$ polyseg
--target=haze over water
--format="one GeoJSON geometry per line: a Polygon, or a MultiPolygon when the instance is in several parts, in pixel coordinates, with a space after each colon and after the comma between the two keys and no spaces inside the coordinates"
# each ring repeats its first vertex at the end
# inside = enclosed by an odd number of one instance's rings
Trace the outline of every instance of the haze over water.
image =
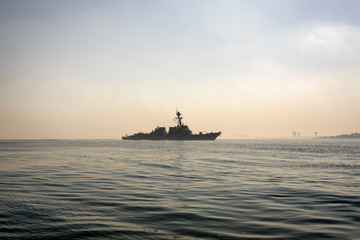
{"type": "Polygon", "coordinates": [[[223,140],[199,142],[185,141],[130,141],[108,140],[34,140],[0,141],[0,239],[7,239],[343,239],[360,239],[360,140],[314,140],[223,140]]]}
{"type": "Polygon", "coordinates": [[[293,131],[301,132],[301,136],[327,136],[359,132],[360,112],[358,108],[360,104],[360,1],[356,0],[242,0],[176,0],[172,1],[160,0],[76,0],[49,1],[45,0],[0,0],[0,139],[116,139],[127,134],[150,131],[156,126],[172,127],[176,106],[184,115],[184,121],[195,132],[223,131],[222,138],[289,137],[293,131]]]}

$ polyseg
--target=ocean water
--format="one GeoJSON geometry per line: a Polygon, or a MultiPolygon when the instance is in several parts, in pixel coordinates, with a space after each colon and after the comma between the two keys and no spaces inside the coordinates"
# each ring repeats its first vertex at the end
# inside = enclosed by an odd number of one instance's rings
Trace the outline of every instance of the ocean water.
{"type": "Polygon", "coordinates": [[[0,141],[0,239],[345,239],[360,239],[360,140],[313,139],[309,140],[219,140],[207,142],[169,141],[74,140],[58,140],[0,141]]]}

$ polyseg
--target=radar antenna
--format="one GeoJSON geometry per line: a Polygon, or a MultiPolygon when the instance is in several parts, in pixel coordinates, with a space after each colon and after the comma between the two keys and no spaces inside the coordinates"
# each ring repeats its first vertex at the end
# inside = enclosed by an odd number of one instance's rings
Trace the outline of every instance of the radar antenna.
{"type": "Polygon", "coordinates": [[[183,126],[183,124],[181,120],[182,120],[182,115],[181,117],[182,114],[177,110],[179,109],[176,109],[176,113],[177,117],[176,115],[175,120],[179,121],[178,122],[178,126],[181,127],[183,126]]]}

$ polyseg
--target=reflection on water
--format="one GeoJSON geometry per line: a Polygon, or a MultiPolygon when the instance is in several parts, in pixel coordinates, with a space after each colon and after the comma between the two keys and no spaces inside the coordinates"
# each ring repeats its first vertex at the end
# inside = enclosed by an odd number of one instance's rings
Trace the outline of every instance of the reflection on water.
{"type": "Polygon", "coordinates": [[[98,239],[256,239],[357,239],[360,233],[360,141],[354,140],[220,140],[212,142],[140,141],[129,142],[113,140],[69,141],[52,140],[30,141],[0,141],[0,238],[32,239],[36,238],[77,239],[85,238],[98,239]]]}

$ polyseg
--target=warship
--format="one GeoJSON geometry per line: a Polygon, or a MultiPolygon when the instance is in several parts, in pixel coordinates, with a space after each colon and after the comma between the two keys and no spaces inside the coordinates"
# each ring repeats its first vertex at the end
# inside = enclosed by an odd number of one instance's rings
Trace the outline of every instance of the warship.
{"type": "Polygon", "coordinates": [[[173,127],[170,127],[168,133],[165,127],[158,127],[150,133],[144,133],[140,132],[129,136],[127,135],[122,137],[123,140],[215,140],[222,132],[217,132],[205,133],[199,132],[199,134],[193,134],[189,127],[182,122],[183,117],[181,113],[177,110],[175,120],[177,120],[177,125],[173,127]]]}

